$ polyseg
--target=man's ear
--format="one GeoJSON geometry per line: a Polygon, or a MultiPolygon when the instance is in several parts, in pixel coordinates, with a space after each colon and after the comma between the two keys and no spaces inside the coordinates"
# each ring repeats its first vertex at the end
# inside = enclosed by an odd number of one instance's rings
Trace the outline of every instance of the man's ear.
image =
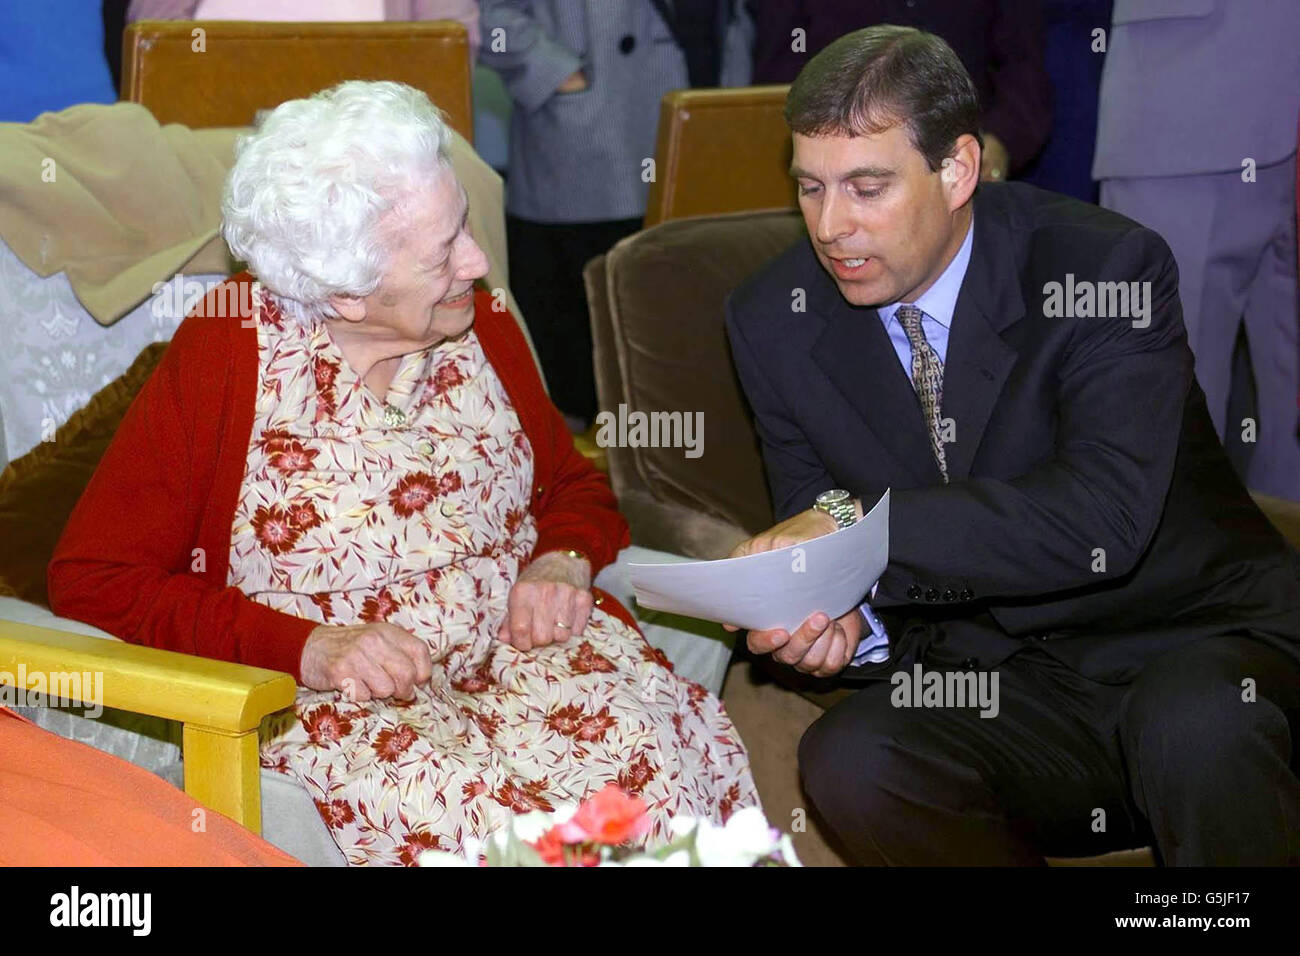
{"type": "Polygon", "coordinates": [[[970,134],[962,134],[956,141],[950,154],[943,159],[940,171],[941,184],[947,196],[949,210],[954,211],[966,203],[973,193],[978,182],[980,169],[981,152],[978,140],[970,134]]]}
{"type": "Polygon", "coordinates": [[[364,300],[358,297],[342,295],[332,295],[329,299],[329,303],[334,312],[341,318],[354,323],[363,321],[366,316],[366,308],[364,300]]]}

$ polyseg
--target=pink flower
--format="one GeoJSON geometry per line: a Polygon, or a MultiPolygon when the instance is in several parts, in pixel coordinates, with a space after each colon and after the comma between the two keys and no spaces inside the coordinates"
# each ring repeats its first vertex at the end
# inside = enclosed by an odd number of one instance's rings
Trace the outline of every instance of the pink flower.
{"type": "Polygon", "coordinates": [[[565,843],[596,843],[612,846],[641,839],[649,830],[651,823],[645,803],[638,798],[627,795],[616,785],[611,783],[595,795],[584,801],[570,820],[557,828],[565,843]]]}
{"type": "Polygon", "coordinates": [[[551,828],[536,841],[530,844],[547,866],[598,866],[600,857],[588,847],[569,851],[569,859],[566,860],[566,842],[562,835],[560,826],[551,828]]]}

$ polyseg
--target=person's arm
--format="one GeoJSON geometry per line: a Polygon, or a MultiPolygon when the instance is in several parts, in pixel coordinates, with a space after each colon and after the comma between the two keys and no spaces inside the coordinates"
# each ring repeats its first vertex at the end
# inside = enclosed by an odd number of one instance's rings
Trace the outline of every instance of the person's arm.
{"type": "MultiPolygon", "coordinates": [[[[1010,170],[1014,172],[1033,159],[1046,142],[1051,130],[1052,116],[1052,89],[1045,65],[1045,33],[1044,18],[1039,0],[998,0],[989,40],[989,65],[992,94],[981,123],[985,130],[994,134],[1002,143],[1008,153],[1010,170]]],[[[1084,50],[1078,55],[1091,55],[1084,50]]]]}
{"type": "Polygon", "coordinates": [[[483,0],[480,7],[480,29],[483,39],[478,62],[498,72],[517,107],[526,111],[534,111],[547,101],[564,81],[583,66],[580,57],[550,37],[535,18],[531,0],[483,0]],[[494,49],[496,42],[493,33],[501,29],[503,49],[494,49]]]}
{"type": "Polygon", "coordinates": [[[877,606],[908,603],[907,588],[920,580],[940,590],[969,588],[977,599],[1030,597],[1092,584],[1103,578],[1120,578],[1135,567],[1156,531],[1171,482],[1186,398],[1193,381],[1193,362],[1182,320],[1176,264],[1164,240],[1148,229],[1134,229],[1115,244],[1098,280],[1151,283],[1149,326],[1137,329],[1127,318],[1077,319],[1073,343],[1058,370],[1057,437],[1054,455],[1025,474],[1007,480],[979,477],[947,485],[894,491],[891,496],[890,559],[873,603],[877,606]],[[1095,571],[1097,549],[1104,550],[1105,571],[1095,571]]]}
{"type": "MultiPolygon", "coordinates": [[[[615,560],[620,550],[630,544],[630,531],[626,521],[621,514],[607,477],[576,449],[572,435],[559,412],[548,399],[545,410],[545,433],[539,436],[530,436],[533,440],[548,443],[551,450],[549,456],[554,465],[549,475],[538,475],[537,482],[541,490],[540,501],[535,511],[538,533],[534,556],[549,552],[575,549],[587,555],[592,579],[603,568],[615,560]]],[[[541,393],[540,379],[536,389],[541,393]]]]}
{"type": "Polygon", "coordinates": [[[725,302],[725,324],[735,366],[745,395],[754,413],[754,424],[758,434],[775,516],[778,522],[811,508],[817,493],[837,487],[817,452],[810,446],[803,431],[790,415],[782,398],[771,385],[766,372],[737,320],[731,295],[725,302]]]}
{"type": "Polygon", "coordinates": [[[181,325],[155,371],[134,400],[63,531],[47,573],[51,608],[59,615],[87,622],[129,642],[289,672],[297,679],[303,646],[317,623],[286,614],[251,600],[236,587],[219,587],[203,579],[195,570],[217,557],[196,552],[200,521],[211,495],[212,460],[200,462],[197,457],[216,455],[216,440],[206,441],[198,436],[218,434],[217,424],[230,410],[222,407],[219,390],[202,387],[201,380],[224,380],[210,366],[229,361],[232,339],[221,327],[233,319],[190,319],[181,325]],[[205,363],[211,378],[198,373],[205,363]]]}
{"type": "Polygon", "coordinates": [[[576,549],[588,555],[593,579],[600,570],[615,560],[619,551],[630,544],[630,532],[626,521],[618,510],[617,502],[606,476],[596,469],[574,446],[572,436],[559,412],[552,405],[548,411],[550,422],[548,432],[556,464],[549,478],[549,483],[536,516],[539,537],[534,553],[539,555],[549,551],[576,549]]]}

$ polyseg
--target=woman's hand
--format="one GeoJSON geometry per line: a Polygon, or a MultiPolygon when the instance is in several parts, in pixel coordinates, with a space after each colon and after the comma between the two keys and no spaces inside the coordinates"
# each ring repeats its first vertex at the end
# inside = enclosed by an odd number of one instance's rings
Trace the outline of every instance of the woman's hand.
{"type": "Polygon", "coordinates": [[[508,601],[508,612],[498,634],[498,639],[524,651],[558,642],[562,643],[585,629],[593,604],[590,563],[584,558],[575,558],[564,552],[548,552],[536,557],[522,572],[511,590],[508,601]]]}
{"type": "Polygon", "coordinates": [[[319,625],[310,633],[302,654],[300,668],[303,685],[315,690],[340,690],[351,700],[361,702],[392,697],[402,700],[413,699],[415,686],[426,684],[432,676],[432,662],[427,646],[407,630],[384,621],[350,626],[319,625]]]}

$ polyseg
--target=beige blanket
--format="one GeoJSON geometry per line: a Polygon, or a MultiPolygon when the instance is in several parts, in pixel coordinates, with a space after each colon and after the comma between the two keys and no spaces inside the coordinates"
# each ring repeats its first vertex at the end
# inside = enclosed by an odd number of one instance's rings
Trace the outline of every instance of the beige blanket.
{"type": "MultiPolygon", "coordinates": [[[[112,105],[86,104],[42,115],[30,124],[0,123],[0,236],[30,269],[42,276],[65,272],[78,299],[101,325],[110,325],[152,294],[154,285],[179,272],[194,274],[227,273],[236,268],[219,233],[221,191],[241,129],[192,129],[176,124],[160,126],[145,107],[122,101],[112,105]]],[[[506,288],[507,303],[516,317],[521,314],[508,289],[502,178],[454,130],[449,151],[456,174],[468,192],[471,230],[488,258],[490,270],[483,282],[489,288],[506,288]]]]}

